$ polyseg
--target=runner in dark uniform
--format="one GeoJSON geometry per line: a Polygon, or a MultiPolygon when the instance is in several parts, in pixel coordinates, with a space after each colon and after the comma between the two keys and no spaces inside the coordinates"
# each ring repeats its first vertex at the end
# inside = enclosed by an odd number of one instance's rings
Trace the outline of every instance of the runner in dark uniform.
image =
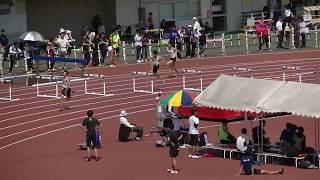
{"type": "Polygon", "coordinates": [[[91,160],[91,148],[94,148],[95,154],[95,160],[98,161],[98,155],[96,133],[98,130],[100,126],[100,122],[95,118],[93,116],[93,111],[89,110],[87,113],[87,115],[88,117],[83,120],[81,128],[84,129],[86,133],[86,139],[87,151],[87,155],[88,155],[86,160],[89,161],[91,160]]]}

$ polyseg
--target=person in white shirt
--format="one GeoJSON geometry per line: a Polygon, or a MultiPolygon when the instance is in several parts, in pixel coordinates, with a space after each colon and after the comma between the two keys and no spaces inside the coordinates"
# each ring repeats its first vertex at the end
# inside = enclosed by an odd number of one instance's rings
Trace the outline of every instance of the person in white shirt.
{"type": "Polygon", "coordinates": [[[130,123],[129,122],[126,117],[127,115],[126,111],[125,110],[121,110],[120,115],[120,125],[125,125],[128,129],[129,127],[132,132],[136,132],[137,133],[135,139],[135,140],[140,141],[142,140],[143,134],[143,128],[130,123]]]}
{"type": "Polygon", "coordinates": [[[141,61],[142,57],[142,51],[141,53],[142,48],[142,44],[143,38],[142,34],[140,30],[137,30],[137,32],[135,36],[134,37],[135,44],[136,48],[136,57],[137,63],[140,63],[144,61],[141,61]]]}
{"type": "Polygon", "coordinates": [[[196,33],[196,32],[200,34],[199,37],[201,35],[200,32],[200,31],[202,28],[199,22],[198,22],[196,17],[193,17],[194,23],[193,27],[193,31],[196,33]]]}
{"type": "Polygon", "coordinates": [[[58,56],[61,57],[66,57],[68,47],[72,47],[71,46],[69,42],[65,37],[65,30],[61,29],[60,28],[59,37],[60,38],[56,39],[55,43],[57,44],[58,48],[58,56]]]}
{"type": "Polygon", "coordinates": [[[17,66],[17,61],[19,58],[19,57],[22,52],[19,48],[18,44],[19,43],[15,41],[10,47],[9,49],[10,65],[9,70],[9,74],[13,74],[12,73],[13,66],[17,66]]]}
{"type": "Polygon", "coordinates": [[[306,34],[307,34],[309,30],[307,26],[306,25],[305,21],[304,20],[302,16],[300,20],[301,22],[299,24],[301,39],[301,47],[306,47],[306,34]]]}
{"type": "Polygon", "coordinates": [[[247,150],[249,142],[247,136],[247,130],[248,129],[244,128],[241,130],[242,134],[237,138],[236,145],[237,149],[241,152],[243,153],[247,150]]]}
{"type": "Polygon", "coordinates": [[[196,148],[198,144],[198,140],[199,132],[198,130],[199,120],[195,115],[196,115],[196,111],[197,110],[193,109],[191,111],[191,116],[189,118],[189,129],[190,141],[190,145],[191,145],[189,157],[192,158],[198,158],[200,157],[196,155],[196,148]]]}
{"type": "Polygon", "coordinates": [[[60,110],[67,109],[68,109],[68,107],[64,107],[64,99],[65,97],[68,102],[71,98],[71,87],[69,73],[66,69],[64,72],[62,83],[61,97],[60,100],[61,98],[60,110]]]}
{"type": "Polygon", "coordinates": [[[278,39],[277,48],[284,48],[282,47],[283,39],[284,32],[283,28],[283,24],[282,17],[279,17],[279,18],[276,24],[276,28],[278,33],[278,39]]]}
{"type": "Polygon", "coordinates": [[[172,74],[174,72],[179,75],[179,72],[176,67],[176,63],[175,65],[177,58],[177,53],[182,53],[179,50],[173,47],[172,46],[170,43],[168,43],[167,48],[167,52],[169,57],[169,61],[167,62],[167,66],[171,69],[172,73],[170,74],[169,73],[169,77],[170,77],[174,76],[172,74]]]}

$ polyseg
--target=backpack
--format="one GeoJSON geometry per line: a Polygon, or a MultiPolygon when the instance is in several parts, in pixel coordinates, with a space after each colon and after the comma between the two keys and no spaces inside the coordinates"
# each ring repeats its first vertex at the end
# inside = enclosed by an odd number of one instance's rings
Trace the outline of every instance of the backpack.
{"type": "Polygon", "coordinates": [[[198,145],[201,146],[206,146],[208,142],[207,132],[202,132],[199,136],[199,138],[198,145]]]}
{"type": "Polygon", "coordinates": [[[301,160],[302,161],[299,161],[298,166],[299,168],[308,169],[312,169],[316,167],[309,161],[305,160],[301,160]]]}

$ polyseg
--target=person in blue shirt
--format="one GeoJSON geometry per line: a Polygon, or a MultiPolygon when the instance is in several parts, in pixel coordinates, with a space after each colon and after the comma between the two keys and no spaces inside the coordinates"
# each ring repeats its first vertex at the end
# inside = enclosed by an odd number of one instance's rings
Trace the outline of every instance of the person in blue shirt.
{"type": "Polygon", "coordinates": [[[251,175],[266,174],[283,174],[284,170],[283,169],[275,171],[264,170],[260,169],[254,168],[255,161],[252,155],[252,153],[250,149],[248,148],[242,156],[241,155],[240,162],[240,168],[239,173],[235,176],[243,175],[241,174],[247,175],[251,175]]]}

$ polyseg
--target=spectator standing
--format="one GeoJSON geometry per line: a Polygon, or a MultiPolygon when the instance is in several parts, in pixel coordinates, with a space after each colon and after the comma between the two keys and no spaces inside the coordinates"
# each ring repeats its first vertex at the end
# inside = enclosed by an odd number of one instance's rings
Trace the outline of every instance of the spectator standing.
{"type": "Polygon", "coordinates": [[[2,44],[2,46],[6,47],[7,46],[9,41],[5,33],[5,31],[6,30],[2,29],[0,31],[0,44],[2,44]]]}
{"type": "Polygon", "coordinates": [[[200,51],[199,53],[200,54],[198,55],[203,57],[204,56],[204,52],[206,48],[207,41],[206,38],[206,33],[205,35],[204,30],[201,30],[200,32],[201,36],[199,38],[199,44],[198,42],[200,51]]]}
{"type": "Polygon", "coordinates": [[[149,29],[154,29],[153,15],[153,13],[151,12],[149,12],[148,23],[149,29]]]}
{"type": "Polygon", "coordinates": [[[31,42],[26,42],[25,49],[25,57],[27,60],[27,72],[25,73],[29,74],[32,73],[33,62],[33,58],[32,58],[34,54],[35,49],[32,45],[31,42]]]}
{"type": "Polygon", "coordinates": [[[65,37],[65,31],[64,29],[60,29],[59,34],[59,38],[55,40],[57,41],[55,43],[57,44],[58,48],[58,56],[61,57],[66,57],[67,53],[67,50],[69,46],[70,48],[70,44],[69,42],[65,37]]]}
{"type": "Polygon", "coordinates": [[[4,76],[3,67],[3,63],[5,55],[5,48],[2,44],[1,42],[0,44],[0,77],[3,77],[4,76]]]}
{"type": "Polygon", "coordinates": [[[261,51],[262,49],[263,42],[264,36],[264,29],[262,20],[258,20],[257,24],[256,25],[256,35],[259,40],[259,45],[257,51],[261,51]]]}
{"type": "Polygon", "coordinates": [[[294,32],[294,44],[295,48],[299,48],[300,40],[299,41],[300,33],[300,26],[299,28],[300,21],[298,17],[299,16],[294,16],[292,20],[292,25],[294,29],[293,34],[294,32]]]}
{"type": "Polygon", "coordinates": [[[14,66],[17,66],[17,60],[19,59],[20,55],[22,52],[19,47],[18,42],[15,41],[10,47],[9,50],[10,68],[9,66],[9,75],[12,75],[12,71],[14,66]]]}
{"type": "MultiPolygon", "coordinates": [[[[49,40],[47,43],[47,56],[50,57],[54,57],[56,56],[55,47],[53,43],[54,42],[53,40],[49,40]]],[[[47,64],[48,71],[55,71],[54,67],[55,61],[48,61],[47,64]]]]}
{"type": "Polygon", "coordinates": [[[94,66],[98,66],[100,62],[99,59],[99,47],[101,40],[100,41],[100,36],[97,32],[95,36],[95,37],[92,42],[93,43],[92,48],[93,46],[92,51],[92,65],[94,66]]]}
{"type": "Polygon", "coordinates": [[[90,52],[90,50],[93,45],[93,43],[89,41],[89,39],[88,35],[84,35],[82,41],[82,45],[83,57],[86,61],[86,64],[84,65],[88,65],[90,61],[91,57],[90,52]]]}
{"type": "Polygon", "coordinates": [[[147,33],[146,34],[145,30],[143,30],[143,37],[142,46],[141,57],[141,61],[143,61],[147,62],[148,55],[148,51],[149,37],[147,33]]]}
{"type": "Polygon", "coordinates": [[[163,29],[165,34],[167,31],[166,27],[166,23],[165,19],[162,19],[160,23],[160,29],[163,29]]]}
{"type": "Polygon", "coordinates": [[[198,157],[200,156],[196,155],[196,152],[198,144],[198,139],[199,133],[198,128],[199,124],[199,120],[196,116],[196,111],[197,110],[193,109],[191,111],[191,116],[189,118],[189,127],[190,143],[191,147],[190,149],[190,153],[188,157],[191,158],[200,158],[198,157]]]}
{"type": "Polygon", "coordinates": [[[105,59],[107,55],[108,50],[107,46],[108,47],[110,43],[109,42],[109,41],[105,33],[101,33],[100,36],[100,42],[99,47],[101,56],[100,59],[100,64],[98,65],[102,66],[105,65],[105,59]]]}
{"type": "Polygon", "coordinates": [[[142,34],[140,30],[137,30],[136,34],[135,34],[134,38],[136,49],[136,57],[137,63],[140,63],[144,61],[141,61],[142,59],[142,44],[143,38],[142,34]]]}
{"type": "Polygon", "coordinates": [[[188,27],[185,31],[184,36],[184,41],[186,48],[186,58],[190,58],[191,56],[191,40],[193,35],[192,26],[193,25],[188,25],[188,27]]]}
{"type": "Polygon", "coordinates": [[[99,131],[100,123],[97,119],[93,117],[93,111],[89,110],[88,112],[87,110],[87,116],[82,123],[82,128],[86,133],[86,138],[87,152],[87,156],[86,160],[89,161],[91,160],[91,148],[93,148],[95,153],[95,160],[97,161],[99,160],[98,156],[98,152],[97,147],[98,147],[96,133],[97,135],[97,131],[99,131]]]}
{"type": "Polygon", "coordinates": [[[183,38],[184,34],[183,35],[184,31],[183,33],[184,30],[182,26],[178,29],[177,34],[176,40],[178,42],[175,44],[177,44],[176,48],[181,52],[178,52],[177,57],[180,59],[182,59],[182,53],[181,55],[182,49],[183,38]]]}
{"type": "Polygon", "coordinates": [[[75,39],[73,39],[72,35],[72,31],[68,30],[66,30],[65,33],[65,38],[69,43],[69,47],[68,45],[67,52],[68,56],[70,56],[72,51],[72,49],[74,45],[75,39]]]}
{"type": "Polygon", "coordinates": [[[259,121],[259,125],[253,128],[252,130],[252,134],[253,142],[254,144],[258,144],[259,142],[265,144],[263,145],[270,144],[269,138],[265,137],[265,132],[264,128],[266,124],[266,121],[264,120],[261,121],[263,122],[259,121]],[[263,142],[261,142],[261,139],[263,139],[263,142]]]}
{"type": "Polygon", "coordinates": [[[304,20],[302,16],[300,19],[299,28],[300,28],[301,42],[301,46],[299,47],[306,47],[306,34],[307,34],[309,30],[307,26],[306,25],[305,21],[304,20]]]}
{"type": "Polygon", "coordinates": [[[278,48],[283,48],[282,44],[283,42],[283,34],[284,36],[283,26],[282,17],[279,17],[278,21],[276,23],[276,28],[278,35],[277,49],[278,48]]]}
{"type": "Polygon", "coordinates": [[[172,174],[177,174],[178,172],[176,159],[179,154],[179,148],[180,150],[179,142],[180,140],[183,136],[179,131],[175,130],[169,132],[168,140],[170,148],[169,153],[169,154],[171,158],[171,168],[167,169],[167,173],[168,172],[172,174]]]}

